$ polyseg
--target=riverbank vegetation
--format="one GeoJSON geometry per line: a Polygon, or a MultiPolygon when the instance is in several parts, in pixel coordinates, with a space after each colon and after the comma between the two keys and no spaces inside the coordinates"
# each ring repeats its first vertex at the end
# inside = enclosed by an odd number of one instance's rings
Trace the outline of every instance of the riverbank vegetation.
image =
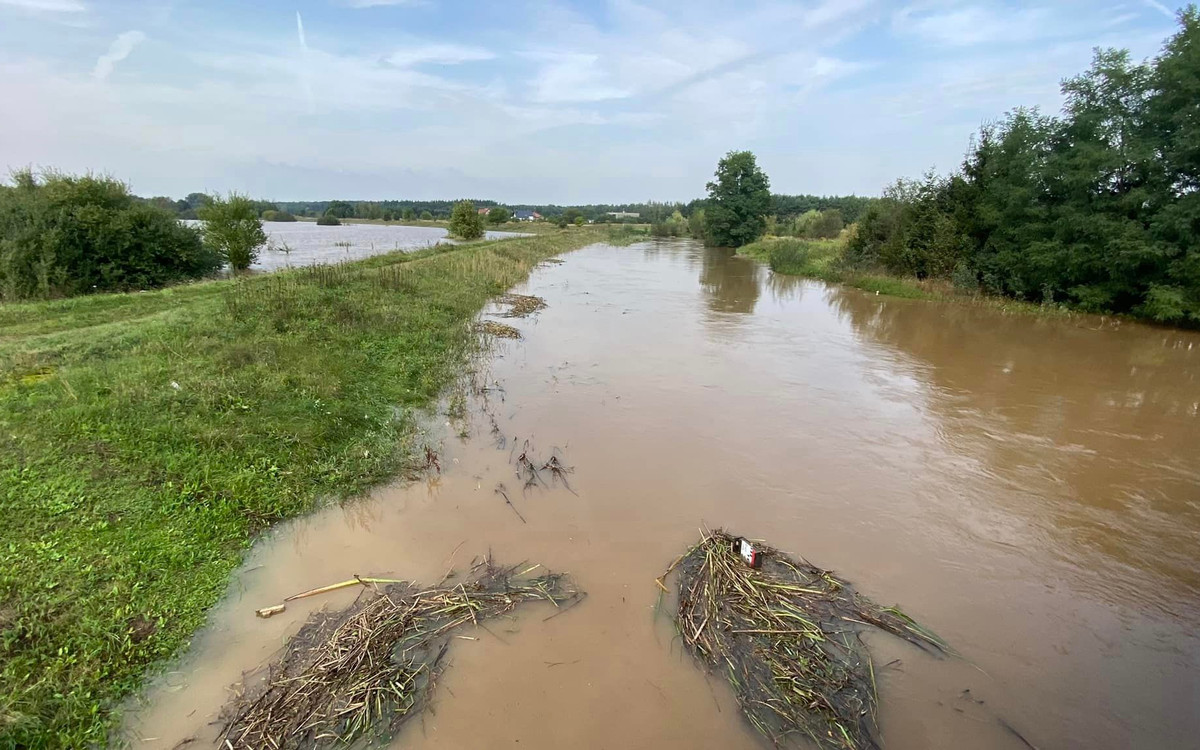
{"type": "Polygon", "coordinates": [[[0,301],[61,297],[94,292],[148,289],[203,277],[218,271],[224,261],[219,251],[203,243],[199,230],[181,224],[170,211],[134,199],[125,184],[107,177],[69,176],[53,172],[37,175],[28,170],[15,173],[10,184],[0,186],[0,301]]]}
{"type": "Polygon", "coordinates": [[[415,412],[429,405],[454,377],[475,341],[470,322],[487,300],[518,282],[542,259],[606,238],[600,229],[576,228],[538,236],[380,256],[344,266],[308,268],[179,286],[138,294],[106,294],[0,306],[0,558],[0,747],[104,746],[117,703],[138,687],[148,668],[179,651],[224,591],[231,571],[254,536],[273,523],[348,497],[413,468],[424,458],[415,412]]]}
{"type": "MultiPolygon", "coordinates": [[[[1064,109],[1057,118],[1022,108],[981,129],[959,172],[896,182],[830,245],[770,239],[744,247],[741,252],[763,258],[776,270],[880,289],[880,278],[895,279],[881,290],[906,296],[988,295],[1043,309],[1129,315],[1175,325],[1200,326],[1200,122],[1193,116],[1200,97],[1200,13],[1192,6],[1180,14],[1180,29],[1155,60],[1134,64],[1126,51],[1098,50],[1090,70],[1063,83],[1064,109]]],[[[824,216],[811,219],[805,237],[821,236],[811,228],[826,224],[824,216]]]]}

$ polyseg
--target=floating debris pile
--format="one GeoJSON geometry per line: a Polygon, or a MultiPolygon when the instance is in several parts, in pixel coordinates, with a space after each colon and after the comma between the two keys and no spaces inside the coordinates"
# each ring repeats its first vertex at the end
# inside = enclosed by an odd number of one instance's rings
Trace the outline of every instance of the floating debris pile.
{"type": "Polygon", "coordinates": [[[520,339],[521,335],[520,331],[512,326],[490,320],[486,320],[477,324],[477,330],[483,334],[505,339],[520,339]]]}
{"type": "Polygon", "coordinates": [[[423,589],[412,583],[396,583],[365,592],[353,605],[341,611],[316,613],[289,642],[280,657],[269,667],[261,684],[251,676],[242,692],[224,710],[221,746],[227,748],[273,748],[277,750],[298,750],[348,745],[367,736],[385,740],[428,705],[456,629],[509,613],[520,604],[546,600],[556,606],[582,597],[569,575],[555,574],[525,577],[540,565],[517,572],[517,568],[499,568],[487,559],[475,565],[466,581],[423,589]]]}
{"type": "Polygon", "coordinates": [[[873,625],[936,655],[953,653],[946,643],[896,608],[881,607],[855,591],[850,584],[806,562],[793,560],[776,550],[718,531],[705,534],[700,542],[674,562],[660,582],[677,569],[678,599],[677,626],[690,651],[713,672],[723,674],[731,683],[742,711],[751,724],[776,746],[806,746],[809,741],[824,749],[859,750],[879,748],[876,715],[877,700],[875,670],[860,633],[873,625]]]}
{"type": "Polygon", "coordinates": [[[501,296],[496,300],[498,304],[509,306],[509,310],[501,314],[501,317],[524,317],[548,307],[545,300],[537,296],[514,294],[509,293],[501,296]]]}

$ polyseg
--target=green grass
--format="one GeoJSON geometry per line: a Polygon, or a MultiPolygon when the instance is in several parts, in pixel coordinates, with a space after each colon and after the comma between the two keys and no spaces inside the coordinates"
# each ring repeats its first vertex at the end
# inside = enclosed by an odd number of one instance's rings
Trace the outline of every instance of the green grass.
{"type": "Polygon", "coordinates": [[[762,260],[776,273],[804,276],[842,284],[885,295],[914,299],[941,299],[944,294],[917,280],[881,274],[864,273],[845,270],[840,263],[845,242],[840,239],[810,240],[784,237],[768,237],[738,249],[738,253],[762,260]]]}
{"type": "Polygon", "coordinates": [[[0,306],[0,747],[86,747],[106,744],[119,701],[137,689],[148,670],[175,654],[202,623],[255,535],[273,523],[357,494],[412,467],[417,445],[415,411],[430,405],[459,372],[475,341],[470,322],[486,300],[525,278],[537,261],[606,237],[602,232],[573,229],[553,234],[375,257],[355,264],[196,284],[141,294],[91,296],[52,302],[0,306]]]}
{"type": "Polygon", "coordinates": [[[842,274],[840,280],[844,283],[869,292],[896,297],[912,299],[944,299],[944,297],[923,287],[918,280],[884,275],[870,274],[842,274]]]}
{"type": "Polygon", "coordinates": [[[835,267],[841,253],[842,246],[840,240],[812,240],[784,237],[768,237],[738,249],[739,253],[762,260],[775,272],[792,275],[800,275],[832,281],[840,281],[841,277],[835,267]]]}

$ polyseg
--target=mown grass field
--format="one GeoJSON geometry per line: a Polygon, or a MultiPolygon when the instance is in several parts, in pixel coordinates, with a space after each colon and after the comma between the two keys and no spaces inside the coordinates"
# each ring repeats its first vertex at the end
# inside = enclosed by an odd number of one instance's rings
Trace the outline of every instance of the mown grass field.
{"type": "Polygon", "coordinates": [[[523,280],[539,260],[605,238],[603,231],[571,229],[538,236],[380,256],[346,266],[298,270],[149,292],[0,306],[0,747],[80,747],[106,744],[118,702],[137,688],[148,670],[177,652],[199,626],[255,535],[273,523],[357,494],[412,467],[418,452],[414,411],[428,406],[457,375],[476,339],[470,322],[488,299],[523,280]]]}

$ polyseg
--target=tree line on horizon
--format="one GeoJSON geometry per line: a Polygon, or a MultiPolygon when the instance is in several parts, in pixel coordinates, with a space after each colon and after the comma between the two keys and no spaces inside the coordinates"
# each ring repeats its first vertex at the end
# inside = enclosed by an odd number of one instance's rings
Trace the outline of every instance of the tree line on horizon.
{"type": "MultiPolygon", "coordinates": [[[[291,217],[313,218],[329,215],[342,219],[384,220],[388,221],[448,219],[459,200],[433,200],[417,201],[395,200],[371,201],[330,200],[310,201],[286,201],[252,200],[261,218],[287,221],[291,217]]],[[[556,204],[503,204],[494,200],[470,199],[477,209],[505,209],[510,215],[518,211],[536,212],[552,222],[561,217],[571,224],[580,216],[588,223],[598,222],[651,224],[667,221],[676,211],[686,219],[707,205],[709,198],[698,198],[688,202],[664,202],[648,201],[639,203],[562,205],[556,204]],[[638,214],[636,218],[613,218],[614,214],[638,214]]],[[[785,220],[813,212],[838,210],[846,224],[854,223],[877,198],[866,196],[807,195],[771,194],[769,214],[785,220]]],[[[162,196],[140,199],[174,213],[182,219],[197,219],[199,209],[212,199],[210,195],[197,192],[178,199],[162,196]]]]}

